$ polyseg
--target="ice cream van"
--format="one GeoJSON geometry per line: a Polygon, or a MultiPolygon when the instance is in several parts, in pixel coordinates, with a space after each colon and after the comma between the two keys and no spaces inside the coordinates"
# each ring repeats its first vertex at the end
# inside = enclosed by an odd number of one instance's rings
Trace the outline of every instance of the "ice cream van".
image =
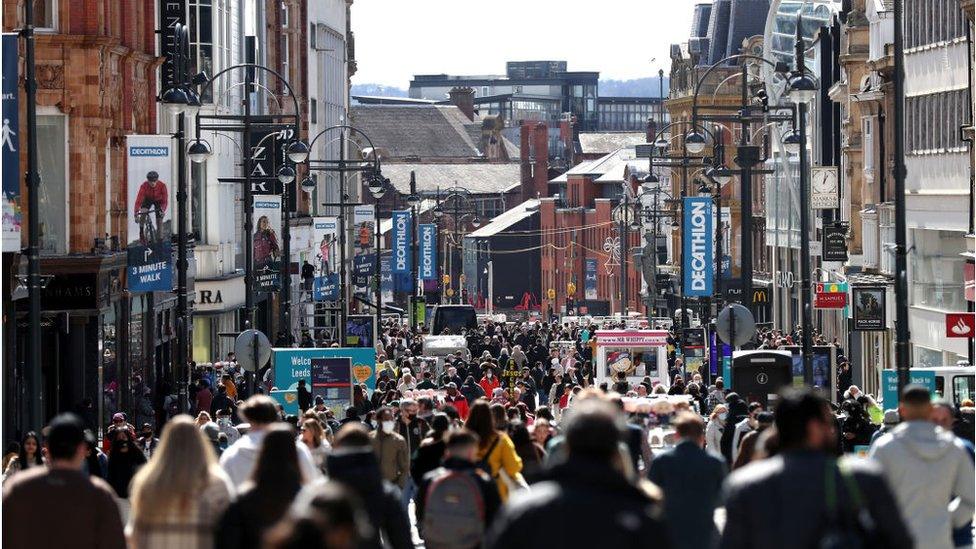
{"type": "Polygon", "coordinates": [[[652,383],[660,383],[667,387],[669,386],[667,355],[667,347],[668,331],[661,330],[623,329],[625,330],[599,330],[595,332],[596,342],[595,355],[596,367],[595,376],[597,384],[605,381],[611,384],[623,374],[631,384],[638,383],[646,376],[651,378],[652,383]]]}

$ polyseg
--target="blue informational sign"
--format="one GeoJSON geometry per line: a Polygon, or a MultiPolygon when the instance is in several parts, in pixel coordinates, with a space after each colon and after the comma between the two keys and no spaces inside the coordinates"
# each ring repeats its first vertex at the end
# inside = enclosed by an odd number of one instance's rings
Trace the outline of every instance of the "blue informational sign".
{"type": "Polygon", "coordinates": [[[394,279],[393,275],[390,271],[391,265],[391,259],[388,255],[384,257],[381,257],[381,290],[384,295],[384,300],[386,300],[385,294],[390,293],[391,295],[394,290],[394,279]]]}
{"type": "Polygon", "coordinates": [[[2,148],[2,248],[5,252],[20,250],[20,237],[22,216],[19,202],[21,177],[19,157],[20,145],[18,71],[18,47],[16,34],[2,34],[2,140],[0,144],[2,148]]]}
{"type": "Polygon", "coordinates": [[[410,210],[392,211],[392,273],[409,273],[411,269],[412,218],[410,210]]]}
{"type": "Polygon", "coordinates": [[[690,297],[707,297],[712,295],[714,275],[713,250],[714,230],[712,220],[712,199],[708,197],[685,197],[683,213],[683,250],[682,257],[684,277],[683,284],[683,294],[690,297]]]}
{"type": "MultiPolygon", "coordinates": [[[[896,409],[898,404],[898,378],[896,370],[882,370],[881,375],[881,385],[882,405],[884,409],[896,409]]],[[[913,370],[909,372],[909,383],[921,385],[927,388],[933,396],[935,396],[936,384],[936,377],[935,372],[929,371],[915,371],[913,370]]]]}
{"type": "Polygon", "coordinates": [[[373,273],[375,262],[375,254],[359,254],[354,257],[353,273],[355,286],[366,287],[369,282],[369,276],[373,273]]]}
{"type": "Polygon", "coordinates": [[[130,292],[173,291],[172,264],[172,249],[170,241],[162,241],[146,245],[132,245],[127,248],[128,266],[128,287],[130,292]]]}
{"type": "Polygon", "coordinates": [[[325,301],[336,301],[339,297],[339,274],[333,273],[323,276],[316,277],[313,282],[313,300],[318,302],[325,301]]]}
{"type": "MultiPolygon", "coordinates": [[[[347,359],[350,365],[348,381],[351,392],[351,383],[364,383],[370,392],[375,389],[376,380],[375,376],[376,356],[374,348],[322,348],[304,349],[282,348],[273,350],[273,364],[274,378],[271,396],[284,406],[285,414],[298,414],[297,390],[298,380],[303,378],[314,390],[318,379],[320,389],[334,388],[339,389],[346,386],[346,377],[342,369],[344,364],[338,361],[324,359],[347,359]]],[[[336,391],[337,398],[342,399],[341,395],[336,391]]]]}
{"type": "Polygon", "coordinates": [[[419,251],[420,255],[419,260],[419,276],[420,280],[437,280],[437,260],[436,256],[437,246],[437,229],[435,224],[418,224],[419,251]]]}
{"type": "Polygon", "coordinates": [[[585,266],[584,291],[584,298],[588,300],[593,300],[597,299],[598,292],[597,291],[598,278],[597,273],[597,259],[585,259],[585,266]]]}

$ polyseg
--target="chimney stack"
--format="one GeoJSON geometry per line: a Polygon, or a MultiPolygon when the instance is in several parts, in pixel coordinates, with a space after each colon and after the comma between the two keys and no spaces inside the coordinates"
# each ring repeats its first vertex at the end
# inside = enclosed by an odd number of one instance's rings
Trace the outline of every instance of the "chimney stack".
{"type": "Polygon", "coordinates": [[[461,110],[469,120],[474,120],[474,89],[470,87],[455,87],[450,90],[449,94],[450,102],[461,110]]]}

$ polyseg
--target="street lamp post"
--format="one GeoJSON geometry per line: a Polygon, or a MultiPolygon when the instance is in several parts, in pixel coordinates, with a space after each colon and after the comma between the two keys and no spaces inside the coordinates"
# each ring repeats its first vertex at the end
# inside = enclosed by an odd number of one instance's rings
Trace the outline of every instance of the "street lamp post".
{"type": "Polygon", "coordinates": [[[25,84],[27,129],[27,171],[25,175],[28,198],[28,277],[27,281],[29,308],[28,312],[29,338],[26,384],[28,394],[27,425],[39,430],[45,422],[43,381],[41,363],[42,356],[41,345],[41,293],[42,287],[39,252],[40,244],[40,222],[39,218],[40,190],[40,179],[38,171],[36,96],[35,37],[34,28],[33,1],[24,2],[25,23],[21,33],[25,43],[25,84]]]}
{"type": "Polygon", "coordinates": [[[894,36],[893,34],[894,50],[893,92],[894,97],[894,199],[895,235],[895,279],[894,284],[895,302],[895,327],[896,331],[895,352],[899,395],[909,381],[909,370],[911,366],[908,298],[907,265],[907,234],[905,184],[906,173],[905,160],[904,57],[903,16],[904,0],[894,0],[893,13],[894,36]]]}
{"type": "Polygon", "coordinates": [[[812,321],[810,252],[809,248],[810,216],[809,192],[808,188],[809,176],[809,166],[806,128],[808,103],[816,98],[817,83],[806,72],[804,62],[804,41],[802,35],[802,16],[798,14],[796,23],[795,56],[796,68],[789,81],[789,96],[798,106],[799,158],[800,184],[799,194],[800,212],[801,297],[802,309],[802,329],[801,346],[805,375],[809,375],[812,370],[812,321]]]}
{"type": "Polygon", "coordinates": [[[379,227],[380,222],[379,207],[380,201],[386,192],[386,187],[390,184],[387,179],[383,178],[382,174],[377,171],[370,173],[368,181],[368,189],[375,201],[374,212],[374,231],[375,243],[374,266],[374,278],[375,322],[378,333],[382,333],[382,294],[381,251],[381,233],[379,227]]]}
{"type": "Polygon", "coordinates": [[[408,301],[410,324],[411,328],[417,328],[417,299],[419,295],[418,272],[418,239],[417,235],[418,231],[418,213],[421,200],[416,189],[416,179],[415,172],[411,170],[409,188],[410,193],[407,198],[407,203],[410,208],[411,214],[411,280],[410,293],[408,297],[408,301]]]}
{"type": "Polygon", "coordinates": [[[435,220],[441,219],[446,212],[442,206],[440,201],[454,200],[451,208],[452,228],[453,235],[451,248],[458,248],[458,264],[460,273],[455,277],[454,255],[445,242],[445,258],[449,266],[449,276],[452,281],[456,281],[457,287],[453,296],[449,296],[451,302],[461,303],[461,297],[462,287],[460,281],[460,275],[463,271],[463,242],[461,232],[462,222],[467,218],[471,218],[470,224],[477,228],[480,224],[480,220],[475,209],[470,206],[471,199],[467,190],[457,186],[455,181],[455,186],[449,188],[442,194],[440,189],[437,190],[437,204],[432,210],[435,220]],[[461,207],[464,201],[464,208],[461,207]]]}

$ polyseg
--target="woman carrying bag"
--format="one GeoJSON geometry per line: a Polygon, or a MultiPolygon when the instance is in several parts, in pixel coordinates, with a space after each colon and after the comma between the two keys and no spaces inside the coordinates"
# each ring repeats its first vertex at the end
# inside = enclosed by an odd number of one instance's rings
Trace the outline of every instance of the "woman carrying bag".
{"type": "Polygon", "coordinates": [[[512,492],[523,489],[528,486],[521,474],[523,464],[521,459],[516,452],[514,445],[508,435],[496,430],[488,402],[483,399],[477,399],[472,406],[465,427],[476,433],[479,437],[479,445],[476,457],[481,468],[492,477],[496,484],[501,499],[504,504],[512,492]]]}

